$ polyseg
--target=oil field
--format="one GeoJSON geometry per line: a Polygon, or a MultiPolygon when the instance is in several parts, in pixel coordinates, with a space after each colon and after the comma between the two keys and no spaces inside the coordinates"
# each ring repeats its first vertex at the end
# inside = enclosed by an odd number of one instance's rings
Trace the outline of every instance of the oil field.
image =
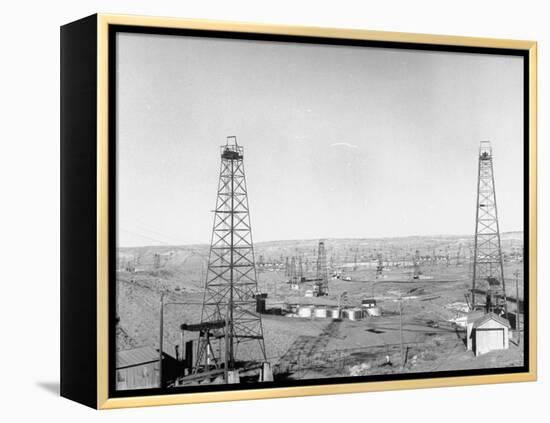
{"type": "Polygon", "coordinates": [[[523,309],[524,241],[522,232],[500,232],[497,211],[492,147],[488,142],[481,142],[478,158],[477,202],[471,204],[476,213],[475,230],[471,234],[380,238],[324,238],[300,240],[281,240],[253,243],[248,194],[244,169],[244,150],[235,137],[229,137],[219,152],[221,162],[211,243],[196,245],[163,245],[117,248],[117,389],[124,389],[297,380],[522,366],[523,362],[523,309]]]}

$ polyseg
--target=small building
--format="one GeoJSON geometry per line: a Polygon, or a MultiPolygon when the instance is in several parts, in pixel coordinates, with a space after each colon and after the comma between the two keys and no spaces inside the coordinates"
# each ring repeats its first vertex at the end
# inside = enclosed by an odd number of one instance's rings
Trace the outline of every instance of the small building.
{"type": "Polygon", "coordinates": [[[468,350],[472,350],[476,356],[487,353],[494,350],[509,349],[509,337],[510,323],[504,318],[493,313],[487,313],[474,320],[470,319],[467,325],[467,344],[468,350]]]}
{"type": "Polygon", "coordinates": [[[156,348],[149,346],[142,347],[123,351],[118,351],[116,355],[116,384],[117,390],[141,389],[148,388],[155,388],[159,387],[159,353],[156,348]]]}
{"type": "Polygon", "coordinates": [[[376,307],[377,304],[375,299],[373,298],[368,298],[370,299],[366,299],[362,300],[362,302],[361,306],[364,308],[372,308],[376,307]]]}
{"type": "Polygon", "coordinates": [[[477,310],[475,311],[470,311],[467,315],[460,318],[455,319],[455,323],[459,326],[466,327],[467,337],[467,350],[472,350],[472,339],[471,335],[474,322],[486,314],[482,311],[477,310]]]}
{"type": "Polygon", "coordinates": [[[382,314],[381,309],[378,307],[370,307],[372,308],[367,308],[365,309],[366,313],[367,316],[374,317],[380,317],[382,314]]]}
{"type": "Polygon", "coordinates": [[[256,300],[256,312],[260,313],[261,314],[265,314],[266,312],[266,305],[267,293],[260,293],[262,294],[258,294],[255,296],[256,300]]]}

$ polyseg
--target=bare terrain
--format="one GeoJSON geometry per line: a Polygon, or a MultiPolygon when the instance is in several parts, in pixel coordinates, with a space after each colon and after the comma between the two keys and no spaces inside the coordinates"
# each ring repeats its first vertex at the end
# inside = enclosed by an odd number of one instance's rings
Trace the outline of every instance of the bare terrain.
{"type": "MultiPolygon", "coordinates": [[[[276,373],[297,379],[357,375],[521,366],[523,358],[523,346],[514,335],[508,350],[497,351],[475,358],[471,351],[466,351],[464,329],[454,323],[465,315],[466,305],[465,295],[471,286],[471,263],[472,237],[440,236],[378,239],[325,239],[329,275],[338,274],[340,279],[330,278],[328,297],[305,297],[312,284],[304,281],[298,290],[292,289],[285,274],[286,257],[301,257],[304,277],[314,277],[318,240],[279,241],[255,244],[255,251],[258,274],[258,292],[268,293],[267,310],[283,310],[290,304],[315,304],[331,306],[358,307],[362,300],[374,297],[382,311],[380,317],[367,317],[356,321],[325,318],[300,318],[290,314],[271,313],[262,315],[265,343],[268,357],[276,373]],[[412,258],[417,249],[421,258],[420,268],[422,273],[420,279],[412,279],[412,258]],[[403,340],[404,350],[401,356],[399,301],[402,301],[403,340]],[[383,259],[384,269],[381,277],[376,275],[379,254],[383,259]]],[[[179,327],[182,323],[199,323],[204,281],[208,258],[208,245],[123,248],[118,250],[117,293],[117,349],[121,350],[148,345],[158,347],[161,292],[165,294],[164,333],[163,350],[174,356],[175,346],[181,342],[179,327]]],[[[523,233],[515,232],[502,234],[502,247],[505,259],[506,292],[509,297],[509,312],[516,313],[516,271],[519,271],[519,304],[523,299],[523,233]]],[[[248,351],[239,351],[242,357],[247,358],[248,351]]]]}

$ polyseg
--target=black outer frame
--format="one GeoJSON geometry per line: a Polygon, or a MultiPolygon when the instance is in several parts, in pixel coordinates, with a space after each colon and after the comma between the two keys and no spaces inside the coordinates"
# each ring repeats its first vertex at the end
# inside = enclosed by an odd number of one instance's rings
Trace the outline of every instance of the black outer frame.
{"type": "Polygon", "coordinates": [[[97,272],[96,268],[97,224],[97,67],[97,14],[61,27],[61,70],[60,93],[61,107],[60,111],[61,125],[61,200],[60,207],[61,239],[60,270],[61,278],[60,317],[60,373],[61,378],[60,391],[62,396],[97,409],[97,272]]]}
{"type": "MultiPolygon", "coordinates": [[[[97,14],[62,27],[61,32],[61,227],[61,395],[97,409],[97,299],[96,295],[97,273],[97,185],[96,181],[97,171],[97,14]]],[[[522,56],[524,61],[524,239],[525,257],[529,257],[529,180],[529,54],[526,50],[405,43],[399,42],[357,40],[217,31],[114,25],[110,25],[108,37],[109,49],[109,161],[108,166],[109,182],[109,263],[115,263],[116,249],[116,117],[116,32],[194,36],[303,43],[359,46],[522,56]]],[[[419,379],[529,372],[529,341],[524,344],[524,367],[451,371],[395,375],[386,375],[240,385],[236,386],[200,386],[188,388],[116,391],[114,380],[115,356],[115,329],[116,285],[109,283],[109,329],[109,388],[109,398],[118,398],[148,395],[239,390],[278,387],[325,385],[359,382],[419,379]]],[[[529,284],[525,284],[524,292],[525,340],[529,340],[529,284]]],[[[114,266],[109,267],[109,280],[114,281],[116,276],[114,266]]],[[[529,266],[524,266],[525,280],[529,281],[529,266]]]]}

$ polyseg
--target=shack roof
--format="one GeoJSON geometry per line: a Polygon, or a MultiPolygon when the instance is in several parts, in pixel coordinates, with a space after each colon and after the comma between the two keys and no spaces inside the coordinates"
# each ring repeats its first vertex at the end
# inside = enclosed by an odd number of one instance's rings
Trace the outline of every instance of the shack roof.
{"type": "Polygon", "coordinates": [[[477,311],[473,311],[468,313],[466,317],[467,324],[468,323],[473,323],[485,315],[486,314],[482,311],[478,310],[477,311]]]}
{"type": "Polygon", "coordinates": [[[511,328],[509,321],[504,318],[499,316],[494,313],[491,312],[486,314],[475,321],[473,325],[474,328],[478,328],[486,323],[491,320],[493,320],[506,327],[511,328]]]}
{"type": "Polygon", "coordinates": [[[158,349],[151,346],[146,346],[144,347],[136,348],[117,352],[116,363],[116,368],[118,369],[122,368],[129,367],[150,363],[159,360],[159,354],[158,349]]]}

